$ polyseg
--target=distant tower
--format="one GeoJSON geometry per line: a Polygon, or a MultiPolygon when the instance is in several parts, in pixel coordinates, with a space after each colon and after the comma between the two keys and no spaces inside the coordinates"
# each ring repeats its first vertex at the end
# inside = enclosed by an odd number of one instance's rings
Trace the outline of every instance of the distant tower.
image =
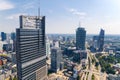
{"type": "Polygon", "coordinates": [[[93,45],[92,46],[96,49],[98,49],[98,40],[99,36],[93,36],[93,45]]]}
{"type": "Polygon", "coordinates": [[[104,37],[105,31],[102,29],[101,29],[98,40],[98,43],[99,51],[103,51],[104,41],[104,37]]]}
{"type": "Polygon", "coordinates": [[[16,48],[16,33],[14,32],[11,33],[11,38],[13,41],[12,47],[12,51],[15,52],[16,48]]]}
{"type": "Polygon", "coordinates": [[[84,28],[80,27],[78,29],[77,27],[76,34],[76,49],[79,50],[85,50],[85,46],[86,34],[86,30],[84,28]]]}
{"type": "Polygon", "coordinates": [[[55,47],[51,49],[51,70],[55,72],[59,71],[60,69],[60,65],[62,61],[62,50],[59,48],[55,48],[55,47]]]}
{"type": "Polygon", "coordinates": [[[5,41],[7,38],[7,37],[6,33],[2,32],[1,33],[1,41],[5,41]]]}
{"type": "Polygon", "coordinates": [[[17,33],[13,32],[11,34],[11,39],[14,40],[15,40],[16,36],[16,34],[17,33]]]}
{"type": "Polygon", "coordinates": [[[46,37],[46,55],[49,59],[51,53],[50,48],[50,42],[48,37],[46,37]]]}

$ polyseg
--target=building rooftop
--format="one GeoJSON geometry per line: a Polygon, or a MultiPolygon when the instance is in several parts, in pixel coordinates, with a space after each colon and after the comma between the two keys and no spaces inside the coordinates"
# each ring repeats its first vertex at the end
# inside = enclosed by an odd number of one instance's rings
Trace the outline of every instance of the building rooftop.
{"type": "Polygon", "coordinates": [[[87,53],[87,51],[83,50],[75,50],[74,53],[79,53],[83,52],[87,53]]]}

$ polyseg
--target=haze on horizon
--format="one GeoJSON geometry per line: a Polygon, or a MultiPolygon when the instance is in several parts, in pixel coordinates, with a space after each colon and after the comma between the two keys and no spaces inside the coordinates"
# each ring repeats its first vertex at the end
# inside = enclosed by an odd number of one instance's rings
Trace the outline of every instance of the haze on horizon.
{"type": "MultiPolygon", "coordinates": [[[[40,4],[41,10],[41,15],[45,15],[46,17],[46,33],[54,33],[69,34],[75,34],[76,28],[79,27],[79,21],[81,24],[81,26],[85,28],[87,32],[87,34],[98,34],[101,28],[103,28],[104,29],[106,34],[120,34],[120,12],[120,0],[41,0],[40,4]]],[[[15,29],[19,27],[19,16],[22,15],[38,15],[38,12],[37,12],[39,5],[39,0],[17,0],[0,0],[0,32],[4,31],[5,32],[9,33],[13,31],[15,31],[15,29]]]]}

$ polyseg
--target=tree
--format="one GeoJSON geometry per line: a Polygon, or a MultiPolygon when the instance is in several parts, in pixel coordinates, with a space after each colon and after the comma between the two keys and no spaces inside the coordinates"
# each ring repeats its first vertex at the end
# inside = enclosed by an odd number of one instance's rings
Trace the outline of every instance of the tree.
{"type": "Polygon", "coordinates": [[[12,76],[10,75],[8,76],[10,77],[9,80],[12,80],[12,76]]]}
{"type": "Polygon", "coordinates": [[[18,80],[16,76],[14,76],[13,80],[18,80]]]}
{"type": "Polygon", "coordinates": [[[96,62],[95,65],[97,68],[99,64],[99,62],[96,62]]]}
{"type": "Polygon", "coordinates": [[[78,75],[77,80],[80,80],[80,76],[79,77],[78,75]]]}
{"type": "Polygon", "coordinates": [[[92,74],[92,80],[96,79],[95,78],[94,74],[93,76],[92,74]]]}

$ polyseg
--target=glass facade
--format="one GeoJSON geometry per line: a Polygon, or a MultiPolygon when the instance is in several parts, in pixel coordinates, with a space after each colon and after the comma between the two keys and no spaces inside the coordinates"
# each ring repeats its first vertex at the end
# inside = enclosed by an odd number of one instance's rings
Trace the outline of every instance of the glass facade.
{"type": "Polygon", "coordinates": [[[62,50],[59,48],[52,48],[51,51],[51,70],[55,72],[59,71],[60,69],[60,64],[62,61],[62,50]]]}
{"type": "MultiPolygon", "coordinates": [[[[17,40],[16,39],[17,45],[16,44],[17,48],[16,51],[17,61],[17,68],[18,72],[17,70],[18,78],[20,80],[43,80],[45,76],[46,78],[47,73],[46,64],[46,52],[45,37],[45,17],[41,17],[43,18],[39,20],[41,24],[42,27],[37,28],[33,29],[28,29],[28,26],[27,29],[23,27],[24,28],[20,28],[16,30],[16,38],[17,40]],[[43,72],[44,75],[40,74],[38,77],[39,72],[43,72]],[[42,69],[43,68],[45,69],[42,69]]],[[[36,22],[38,19],[39,18],[36,18],[36,22]]],[[[36,26],[38,26],[37,24],[36,26]]]]}
{"type": "Polygon", "coordinates": [[[99,51],[103,51],[104,41],[104,36],[105,32],[102,28],[99,35],[98,43],[99,49],[99,51]]]}
{"type": "Polygon", "coordinates": [[[86,34],[86,30],[83,28],[79,27],[78,29],[77,27],[76,34],[76,46],[77,50],[85,50],[85,46],[86,34]]]}

